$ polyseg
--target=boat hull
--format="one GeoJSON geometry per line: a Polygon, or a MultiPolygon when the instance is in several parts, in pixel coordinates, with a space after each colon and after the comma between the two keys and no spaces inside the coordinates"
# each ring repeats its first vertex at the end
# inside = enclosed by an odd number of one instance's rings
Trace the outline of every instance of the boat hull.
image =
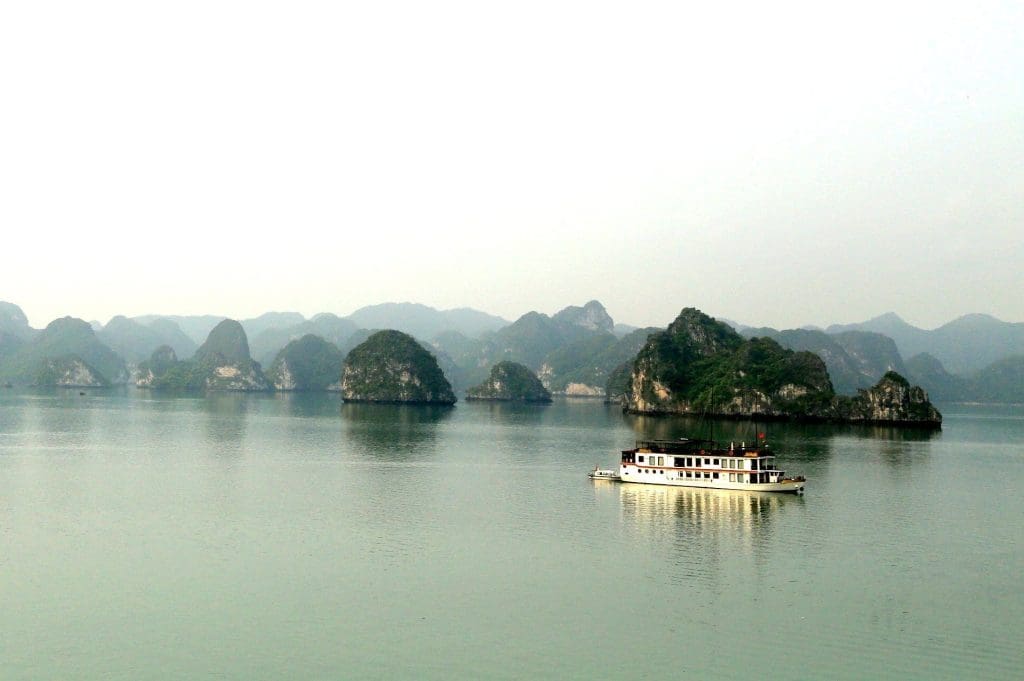
{"type": "Polygon", "coordinates": [[[667,476],[663,474],[639,473],[634,470],[628,471],[622,470],[619,477],[622,482],[678,487],[702,488],[764,492],[788,493],[799,494],[804,492],[805,480],[784,479],[774,482],[757,483],[743,482],[731,482],[726,479],[680,478],[667,476]]]}

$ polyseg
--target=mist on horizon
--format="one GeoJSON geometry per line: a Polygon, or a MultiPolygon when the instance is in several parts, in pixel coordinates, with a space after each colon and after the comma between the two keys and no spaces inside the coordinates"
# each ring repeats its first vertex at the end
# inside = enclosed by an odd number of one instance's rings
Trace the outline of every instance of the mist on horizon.
{"type": "Polygon", "coordinates": [[[970,312],[1024,321],[1020,284],[1020,229],[1024,221],[1024,92],[1017,85],[1024,66],[1024,9],[1008,4],[871,4],[837,8],[793,3],[693,7],[647,4],[626,11],[558,1],[511,11],[445,2],[425,7],[262,7],[232,2],[182,3],[173,12],[100,4],[17,7],[0,22],[0,55],[19,68],[4,75],[8,105],[0,114],[0,178],[5,188],[0,217],[6,228],[0,299],[19,304],[37,328],[64,314],[104,322],[118,314],[218,314],[245,319],[273,309],[348,314],[365,305],[412,300],[440,309],[467,306],[512,320],[529,310],[551,313],[596,298],[622,324],[665,326],[687,305],[740,323],[785,328],[862,321],[893,310],[912,325],[931,329],[970,312]]]}

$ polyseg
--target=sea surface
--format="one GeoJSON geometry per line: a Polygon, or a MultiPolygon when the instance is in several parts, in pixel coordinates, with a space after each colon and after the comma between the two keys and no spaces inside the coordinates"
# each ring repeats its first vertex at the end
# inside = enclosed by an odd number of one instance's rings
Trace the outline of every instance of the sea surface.
{"type": "Polygon", "coordinates": [[[336,395],[220,395],[164,398],[139,391],[0,391],[0,680],[41,679],[1021,679],[1024,667],[1024,407],[945,405],[941,433],[875,428],[743,424],[628,416],[598,402],[565,400],[544,407],[461,402],[454,408],[341,405],[336,395]],[[589,482],[587,471],[616,464],[617,452],[639,438],[711,435],[722,440],[751,440],[764,430],[782,468],[809,478],[804,497],[589,482]]]}

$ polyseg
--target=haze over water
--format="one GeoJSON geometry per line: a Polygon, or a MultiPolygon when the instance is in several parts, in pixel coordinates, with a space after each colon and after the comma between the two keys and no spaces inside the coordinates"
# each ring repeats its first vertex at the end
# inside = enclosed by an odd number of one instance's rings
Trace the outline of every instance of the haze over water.
{"type": "MultiPolygon", "coordinates": [[[[344,405],[331,396],[225,394],[201,398],[149,398],[135,391],[101,393],[4,391],[0,393],[0,655],[4,679],[539,678],[1019,678],[1024,602],[1019,586],[1024,518],[1017,501],[1024,479],[1024,412],[1019,408],[946,407],[943,432],[931,435],[895,430],[772,425],[768,432],[783,468],[809,477],[808,493],[795,497],[590,483],[584,475],[596,464],[608,465],[637,437],[679,437],[703,426],[680,419],[631,418],[597,402],[559,401],[548,407],[466,404],[450,409],[344,405]]],[[[718,438],[750,439],[751,427],[716,423],[718,438]]]]}

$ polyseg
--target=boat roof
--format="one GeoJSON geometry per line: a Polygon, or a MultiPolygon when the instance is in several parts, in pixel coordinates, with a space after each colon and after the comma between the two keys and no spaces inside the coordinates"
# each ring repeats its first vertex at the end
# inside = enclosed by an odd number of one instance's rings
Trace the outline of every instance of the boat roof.
{"type": "MultiPolygon", "coordinates": [[[[728,444],[706,439],[699,439],[682,438],[674,440],[659,439],[651,440],[636,440],[636,449],[647,449],[658,452],[667,453],[676,453],[691,452],[703,450],[712,451],[730,451],[728,444]]],[[[746,455],[755,455],[760,450],[766,448],[766,445],[753,445],[741,448],[738,443],[734,443],[736,446],[734,452],[741,452],[746,455]]]]}

